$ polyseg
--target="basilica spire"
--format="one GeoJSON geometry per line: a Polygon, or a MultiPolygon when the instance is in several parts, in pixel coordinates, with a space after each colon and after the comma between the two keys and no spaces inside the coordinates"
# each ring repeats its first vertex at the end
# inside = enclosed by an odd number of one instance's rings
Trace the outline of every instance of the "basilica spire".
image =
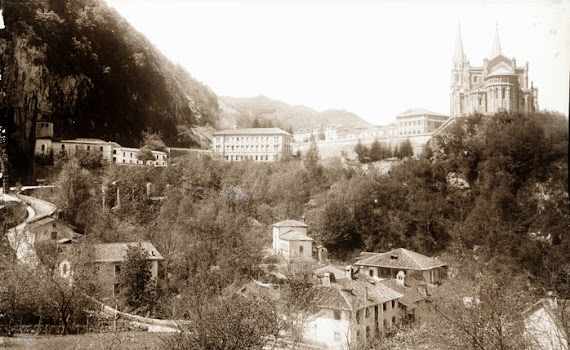
{"type": "Polygon", "coordinates": [[[496,26],[496,30],[494,39],[493,44],[489,58],[490,59],[492,59],[500,55],[502,55],[501,47],[499,39],[498,24],[496,26]]]}
{"type": "Polygon", "coordinates": [[[456,38],[454,54],[453,58],[453,62],[454,66],[459,66],[463,63],[464,59],[464,54],[462,41],[460,28],[460,24],[458,24],[457,36],[456,38]]]}

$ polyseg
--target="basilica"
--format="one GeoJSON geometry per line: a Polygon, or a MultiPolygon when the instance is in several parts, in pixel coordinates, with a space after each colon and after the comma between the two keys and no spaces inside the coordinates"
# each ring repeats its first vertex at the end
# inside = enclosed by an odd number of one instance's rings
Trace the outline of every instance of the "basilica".
{"type": "Polygon", "coordinates": [[[456,117],[476,113],[493,114],[499,111],[513,111],[530,112],[538,110],[537,91],[532,82],[529,87],[529,66],[527,61],[524,66],[517,66],[516,58],[509,58],[502,53],[497,29],[489,58],[483,58],[483,66],[475,67],[471,66],[464,53],[460,30],[458,30],[453,59],[453,64],[450,90],[450,117],[456,117]]]}

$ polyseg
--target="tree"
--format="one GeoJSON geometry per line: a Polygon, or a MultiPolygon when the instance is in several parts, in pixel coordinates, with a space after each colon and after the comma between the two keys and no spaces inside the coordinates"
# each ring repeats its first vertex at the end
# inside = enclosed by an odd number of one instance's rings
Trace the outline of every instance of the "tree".
{"type": "Polygon", "coordinates": [[[137,159],[142,161],[145,163],[148,161],[154,161],[155,159],[151,149],[146,146],[142,146],[144,147],[141,147],[137,155],[137,159]]]}
{"type": "Polygon", "coordinates": [[[407,139],[400,145],[399,150],[397,156],[399,158],[403,158],[412,157],[414,154],[413,148],[409,139],[407,139]]]}
{"type": "Polygon", "coordinates": [[[152,151],[166,151],[166,146],[162,138],[162,133],[158,132],[144,131],[141,132],[141,141],[140,148],[146,148],[152,151]]]}
{"type": "Polygon", "coordinates": [[[315,138],[312,134],[310,145],[308,150],[303,160],[303,164],[309,173],[309,175],[313,180],[318,179],[322,176],[323,172],[323,167],[319,163],[320,158],[317,143],[315,138]]]}
{"type": "Polygon", "coordinates": [[[369,152],[369,148],[362,144],[360,138],[354,148],[354,151],[356,154],[360,163],[368,163],[370,160],[368,156],[369,152]]]}
{"type": "Polygon", "coordinates": [[[139,245],[134,245],[127,248],[126,259],[122,267],[120,276],[121,288],[121,294],[127,306],[135,309],[152,306],[155,299],[156,288],[156,282],[152,277],[148,260],[148,254],[146,250],[139,245]]]}
{"type": "Polygon", "coordinates": [[[390,157],[391,155],[391,151],[388,147],[384,146],[380,143],[378,139],[375,139],[373,143],[371,145],[368,151],[368,157],[369,157],[371,161],[376,161],[383,160],[390,157]]]}
{"type": "Polygon", "coordinates": [[[462,349],[524,349],[528,345],[525,339],[521,336],[523,320],[523,311],[531,304],[524,276],[514,274],[498,259],[485,263],[477,263],[474,259],[467,258],[463,263],[461,270],[455,279],[448,281],[435,297],[433,305],[437,316],[430,322],[439,330],[435,336],[449,348],[462,349]]]}
{"type": "Polygon", "coordinates": [[[279,328],[279,319],[272,302],[264,298],[254,298],[235,293],[229,295],[213,297],[207,300],[195,300],[189,296],[184,297],[178,310],[184,310],[179,316],[188,321],[181,324],[182,332],[165,339],[167,349],[176,350],[180,349],[197,350],[207,349],[230,350],[261,350],[270,340],[267,336],[276,336],[279,328]]]}
{"type": "Polygon", "coordinates": [[[350,249],[359,247],[361,243],[355,225],[353,214],[347,205],[339,200],[331,200],[325,207],[323,212],[319,220],[318,234],[324,245],[332,253],[341,254],[349,252],[350,249]]]}

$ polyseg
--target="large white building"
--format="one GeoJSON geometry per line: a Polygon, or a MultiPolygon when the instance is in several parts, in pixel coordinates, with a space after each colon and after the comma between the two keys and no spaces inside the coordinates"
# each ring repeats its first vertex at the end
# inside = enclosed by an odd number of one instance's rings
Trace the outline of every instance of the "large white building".
{"type": "Polygon", "coordinates": [[[292,135],[278,128],[247,128],[245,129],[239,129],[227,130],[214,133],[212,147],[213,153],[220,156],[229,161],[243,161],[247,160],[265,162],[275,161],[280,159],[282,154],[291,152],[292,135]]]}

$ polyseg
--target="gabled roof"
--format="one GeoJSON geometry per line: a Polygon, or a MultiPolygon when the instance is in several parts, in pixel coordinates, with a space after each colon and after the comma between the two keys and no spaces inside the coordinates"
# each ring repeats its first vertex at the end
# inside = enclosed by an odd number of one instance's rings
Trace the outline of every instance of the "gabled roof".
{"type": "Polygon", "coordinates": [[[398,285],[397,280],[391,279],[387,279],[382,281],[386,286],[403,295],[399,302],[405,306],[409,309],[412,309],[418,306],[418,302],[427,298],[427,295],[421,291],[421,286],[416,284],[412,286],[398,285]]]}
{"type": "Polygon", "coordinates": [[[94,262],[121,262],[126,260],[127,249],[138,245],[146,251],[148,260],[165,260],[158,250],[149,242],[131,242],[129,243],[112,243],[94,244],[92,245],[94,253],[94,262]]]}
{"type": "Polygon", "coordinates": [[[308,225],[302,222],[295,220],[286,220],[273,224],[274,227],[308,227],[308,225]]]}
{"type": "Polygon", "coordinates": [[[432,258],[403,248],[399,248],[385,253],[375,253],[375,254],[364,258],[356,262],[355,265],[362,266],[372,266],[390,268],[397,268],[405,270],[429,270],[438,267],[445,266],[448,264],[435,258],[432,258]]]}
{"type": "Polygon", "coordinates": [[[365,307],[377,305],[389,301],[401,298],[403,295],[395,291],[380,282],[374,281],[361,274],[357,274],[354,279],[347,278],[337,279],[330,287],[320,285],[315,287],[317,291],[315,298],[315,303],[318,307],[351,311],[359,310],[365,307]]]}
{"type": "Polygon", "coordinates": [[[339,279],[344,278],[346,271],[338,268],[333,265],[329,264],[329,265],[322,266],[317,268],[312,273],[318,277],[324,277],[325,273],[329,273],[331,276],[331,278],[333,274],[335,279],[339,279]]]}
{"type": "Polygon", "coordinates": [[[313,241],[313,239],[305,234],[297,231],[290,230],[285,233],[281,234],[279,238],[283,240],[292,241],[313,241]]]}
{"type": "Polygon", "coordinates": [[[216,132],[211,135],[216,136],[224,136],[222,135],[228,136],[237,135],[235,136],[244,135],[261,135],[259,134],[268,135],[291,135],[283,130],[279,128],[244,128],[242,129],[232,129],[220,131],[216,132]]]}

